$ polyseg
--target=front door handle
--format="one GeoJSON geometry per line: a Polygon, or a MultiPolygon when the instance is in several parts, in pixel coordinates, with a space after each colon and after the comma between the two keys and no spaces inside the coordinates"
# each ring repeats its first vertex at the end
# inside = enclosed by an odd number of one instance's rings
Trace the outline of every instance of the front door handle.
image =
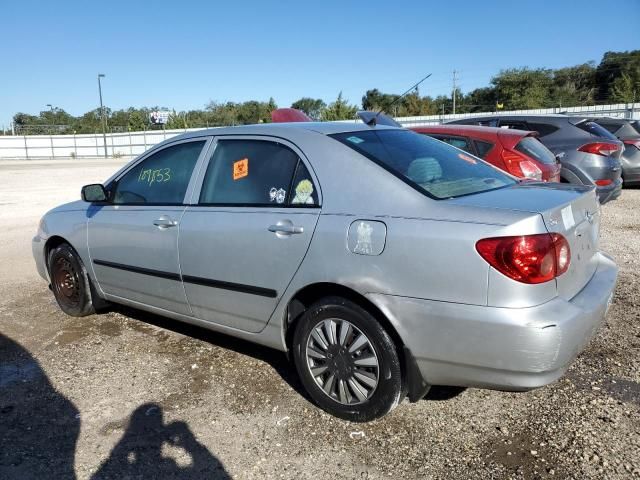
{"type": "Polygon", "coordinates": [[[274,225],[270,225],[268,228],[269,231],[275,233],[280,236],[280,235],[287,236],[294,234],[301,234],[305,231],[303,227],[294,225],[290,220],[283,220],[274,225]]]}
{"type": "Polygon", "coordinates": [[[170,217],[167,215],[162,215],[152,223],[160,229],[165,229],[179,225],[178,224],[178,222],[174,220],[170,217]]]}

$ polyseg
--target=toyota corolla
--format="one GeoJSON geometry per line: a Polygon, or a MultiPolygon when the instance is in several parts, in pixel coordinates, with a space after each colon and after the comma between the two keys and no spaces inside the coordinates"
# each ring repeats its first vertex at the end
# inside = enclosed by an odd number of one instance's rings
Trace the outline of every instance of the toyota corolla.
{"type": "Polygon", "coordinates": [[[320,407],[341,418],[363,422],[385,415],[407,395],[412,402],[424,396],[431,385],[470,386],[509,390],[528,390],[558,380],[589,340],[605,316],[616,283],[617,265],[598,248],[600,209],[593,187],[521,182],[473,156],[434,139],[399,128],[361,124],[309,122],[221,128],[188,133],[163,142],[138,157],[104,183],[84,186],[81,200],[57,207],[43,216],[32,246],[39,274],[49,283],[61,310],[72,316],[89,315],[113,301],[288,352],[311,399],[320,407]]]}

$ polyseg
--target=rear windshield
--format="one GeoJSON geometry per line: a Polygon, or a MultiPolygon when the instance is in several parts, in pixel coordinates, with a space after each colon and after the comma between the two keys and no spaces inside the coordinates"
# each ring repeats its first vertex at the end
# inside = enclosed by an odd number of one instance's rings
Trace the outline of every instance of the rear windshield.
{"type": "Polygon", "coordinates": [[[601,126],[596,123],[592,121],[584,121],[575,125],[579,128],[597,137],[606,138],[610,140],[617,140],[616,136],[611,133],[601,126]]]}
{"type": "Polygon", "coordinates": [[[530,137],[525,137],[516,145],[515,149],[521,153],[542,163],[547,164],[556,164],[556,159],[553,153],[538,140],[534,137],[530,137]]]}
{"type": "Polygon", "coordinates": [[[633,127],[631,123],[627,122],[622,123],[618,124],[608,123],[604,123],[598,122],[599,125],[606,129],[613,134],[618,138],[623,138],[636,137],[639,135],[635,128],[633,127]]]}
{"type": "Polygon", "coordinates": [[[474,156],[429,137],[406,130],[370,130],[335,134],[332,137],[375,162],[418,190],[433,198],[440,199],[450,198],[477,193],[513,185],[516,181],[474,156]]]}

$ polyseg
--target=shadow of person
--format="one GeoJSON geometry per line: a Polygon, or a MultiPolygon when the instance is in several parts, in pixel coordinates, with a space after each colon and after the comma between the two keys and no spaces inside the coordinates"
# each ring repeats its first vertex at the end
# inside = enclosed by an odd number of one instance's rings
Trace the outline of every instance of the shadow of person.
{"type": "Polygon", "coordinates": [[[77,407],[54,388],[38,363],[25,348],[6,336],[0,334],[0,479],[21,479],[44,478],[75,479],[74,464],[75,449],[80,429],[80,421],[77,407]]]}
{"type": "Polygon", "coordinates": [[[163,410],[158,404],[143,404],[133,412],[126,431],[107,459],[99,468],[91,480],[118,479],[122,478],[133,479],[154,479],[158,478],[183,479],[208,479],[223,480],[231,478],[220,461],[198,442],[186,423],[181,421],[165,424],[163,420],[163,410]],[[169,453],[170,451],[179,458],[174,458],[169,453]]]}

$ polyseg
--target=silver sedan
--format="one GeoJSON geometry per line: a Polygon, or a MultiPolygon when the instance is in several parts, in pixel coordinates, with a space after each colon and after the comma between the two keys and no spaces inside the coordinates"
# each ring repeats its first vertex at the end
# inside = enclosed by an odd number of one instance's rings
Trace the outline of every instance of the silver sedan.
{"type": "Polygon", "coordinates": [[[347,123],[301,123],[247,126],[205,130],[174,137],[136,158],[103,184],[84,186],[81,200],[55,208],[43,217],[32,246],[39,274],[49,282],[60,308],[69,315],[84,316],[107,307],[113,301],[289,352],[310,398],[324,410],[351,421],[366,421],[383,416],[407,396],[413,402],[424,396],[431,385],[469,386],[524,391],[559,379],[605,317],[617,277],[617,265],[598,249],[600,209],[593,187],[519,182],[471,155],[438,141],[400,128],[347,123]]]}

